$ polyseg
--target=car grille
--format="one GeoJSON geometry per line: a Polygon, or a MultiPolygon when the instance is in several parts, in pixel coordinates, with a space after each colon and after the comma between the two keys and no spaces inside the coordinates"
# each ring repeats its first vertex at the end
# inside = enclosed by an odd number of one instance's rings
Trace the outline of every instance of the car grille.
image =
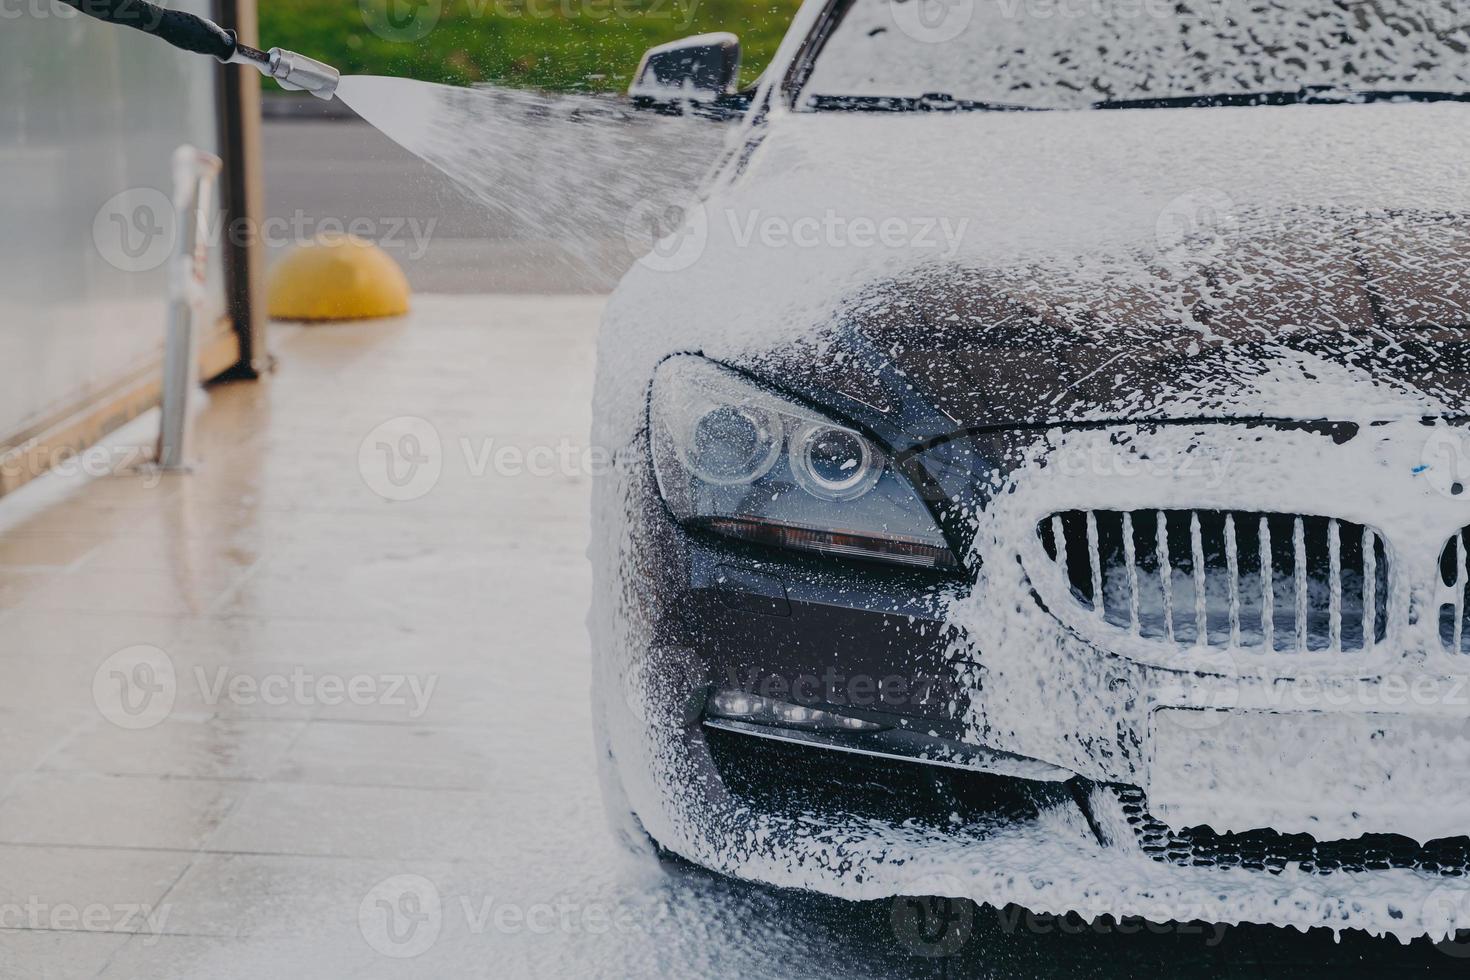
{"type": "Polygon", "coordinates": [[[1467,572],[1467,566],[1470,562],[1470,527],[1461,530],[1445,544],[1440,556],[1440,576],[1446,593],[1439,611],[1439,629],[1440,639],[1446,651],[1452,653],[1470,653],[1470,631],[1467,627],[1466,617],[1470,614],[1470,576],[1467,572]]]}
{"type": "Polygon", "coordinates": [[[1285,834],[1268,830],[1220,834],[1203,826],[1175,832],[1147,812],[1145,794],[1139,787],[1112,787],[1141,849],[1156,861],[1185,866],[1232,868],[1279,873],[1290,866],[1314,874],[1349,873],[1393,869],[1410,869],[1445,876],[1464,876],[1470,869],[1470,837],[1443,838],[1422,845],[1404,836],[1377,833],[1349,840],[1319,841],[1307,834],[1285,834]]]}
{"type": "Polygon", "coordinates": [[[1072,511],[1055,514],[1041,521],[1037,529],[1046,555],[1063,570],[1073,600],[1092,616],[1141,638],[1180,645],[1288,651],[1363,651],[1386,638],[1389,561],[1383,537],[1371,528],[1337,519],[1302,515],[1193,510],[1072,511]]]}

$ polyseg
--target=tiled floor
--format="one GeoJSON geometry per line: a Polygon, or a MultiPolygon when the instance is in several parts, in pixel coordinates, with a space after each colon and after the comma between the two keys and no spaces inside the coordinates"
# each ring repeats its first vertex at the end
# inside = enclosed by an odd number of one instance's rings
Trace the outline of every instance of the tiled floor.
{"type": "MultiPolygon", "coordinates": [[[[85,482],[48,480],[0,503],[0,928],[0,976],[280,976],[457,975],[458,952],[406,961],[376,952],[362,936],[358,909],[377,881],[414,873],[471,896],[502,882],[507,834],[538,820],[596,811],[586,707],[586,475],[474,472],[481,446],[585,445],[597,299],[426,299],[406,322],[274,329],[279,370],[265,382],[215,387],[198,422],[196,471],[168,478],[134,470],[85,482]],[[381,424],[405,415],[427,420],[440,439],[441,478],[414,499],[387,499],[372,489],[388,459],[363,442],[381,424]]],[[[113,442],[149,436],[135,425],[113,442]]]]}
{"type": "MultiPolygon", "coordinates": [[[[494,463],[496,450],[585,444],[598,299],[424,297],[407,321],[275,330],[280,370],[264,382],[215,388],[199,420],[196,471],[177,477],[130,471],[87,481],[40,480],[0,503],[0,977],[247,978],[758,976],[981,976],[1373,975],[1454,971],[1464,962],[1426,947],[1406,958],[1392,943],[1265,930],[1080,934],[979,909],[964,947],[951,959],[927,959],[901,940],[893,902],[852,905],[633,863],[615,852],[600,813],[587,712],[587,475],[573,469],[539,476],[494,463]]],[[[151,434],[135,425],[113,440],[122,447],[151,434]]]]}

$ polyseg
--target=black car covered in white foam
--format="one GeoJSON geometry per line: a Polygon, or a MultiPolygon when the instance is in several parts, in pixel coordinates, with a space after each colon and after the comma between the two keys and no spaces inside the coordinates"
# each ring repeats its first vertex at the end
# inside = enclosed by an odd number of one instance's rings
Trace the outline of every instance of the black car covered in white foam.
{"type": "Polygon", "coordinates": [[[633,93],[651,106],[737,118],[723,162],[611,299],[601,335],[595,438],[616,459],[595,490],[594,697],[607,802],[626,837],[735,876],[845,896],[948,895],[1039,910],[1446,935],[1470,923],[1470,626],[1467,622],[1470,398],[1470,27],[1442,0],[1267,0],[1257,4],[1003,3],[998,0],[810,0],[754,90],[735,91],[732,38],[712,35],[651,53],[633,93]]]}

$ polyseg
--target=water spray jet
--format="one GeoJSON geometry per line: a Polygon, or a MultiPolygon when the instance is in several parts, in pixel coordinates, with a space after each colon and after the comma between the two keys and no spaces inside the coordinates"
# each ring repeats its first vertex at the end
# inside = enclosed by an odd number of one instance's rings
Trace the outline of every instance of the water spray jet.
{"type": "Polygon", "coordinates": [[[162,7],[147,0],[62,0],[82,13],[159,37],[178,48],[230,63],[251,65],[287,89],[304,90],[323,100],[337,99],[392,140],[446,175],[467,198],[497,214],[512,237],[551,243],[590,281],[606,285],[681,225],[686,214],[698,211],[695,190],[717,160],[727,132],[719,123],[736,120],[751,108],[751,92],[736,92],[740,60],[738,39],[732,34],[705,34],[658,46],[645,53],[625,99],[587,94],[551,94],[483,86],[465,88],[397,77],[340,74],[334,67],[280,47],[263,51],[240,42],[235,32],[197,15],[162,7]]]}

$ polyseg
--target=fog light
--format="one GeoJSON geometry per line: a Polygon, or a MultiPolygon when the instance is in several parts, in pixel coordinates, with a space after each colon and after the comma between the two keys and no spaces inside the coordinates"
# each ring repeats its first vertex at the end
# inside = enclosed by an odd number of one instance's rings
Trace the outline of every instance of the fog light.
{"type": "Polygon", "coordinates": [[[794,728],[812,731],[853,733],[878,731],[891,727],[862,719],[750,694],[737,690],[725,690],[717,693],[708,700],[706,715],[755,724],[794,728]]]}

